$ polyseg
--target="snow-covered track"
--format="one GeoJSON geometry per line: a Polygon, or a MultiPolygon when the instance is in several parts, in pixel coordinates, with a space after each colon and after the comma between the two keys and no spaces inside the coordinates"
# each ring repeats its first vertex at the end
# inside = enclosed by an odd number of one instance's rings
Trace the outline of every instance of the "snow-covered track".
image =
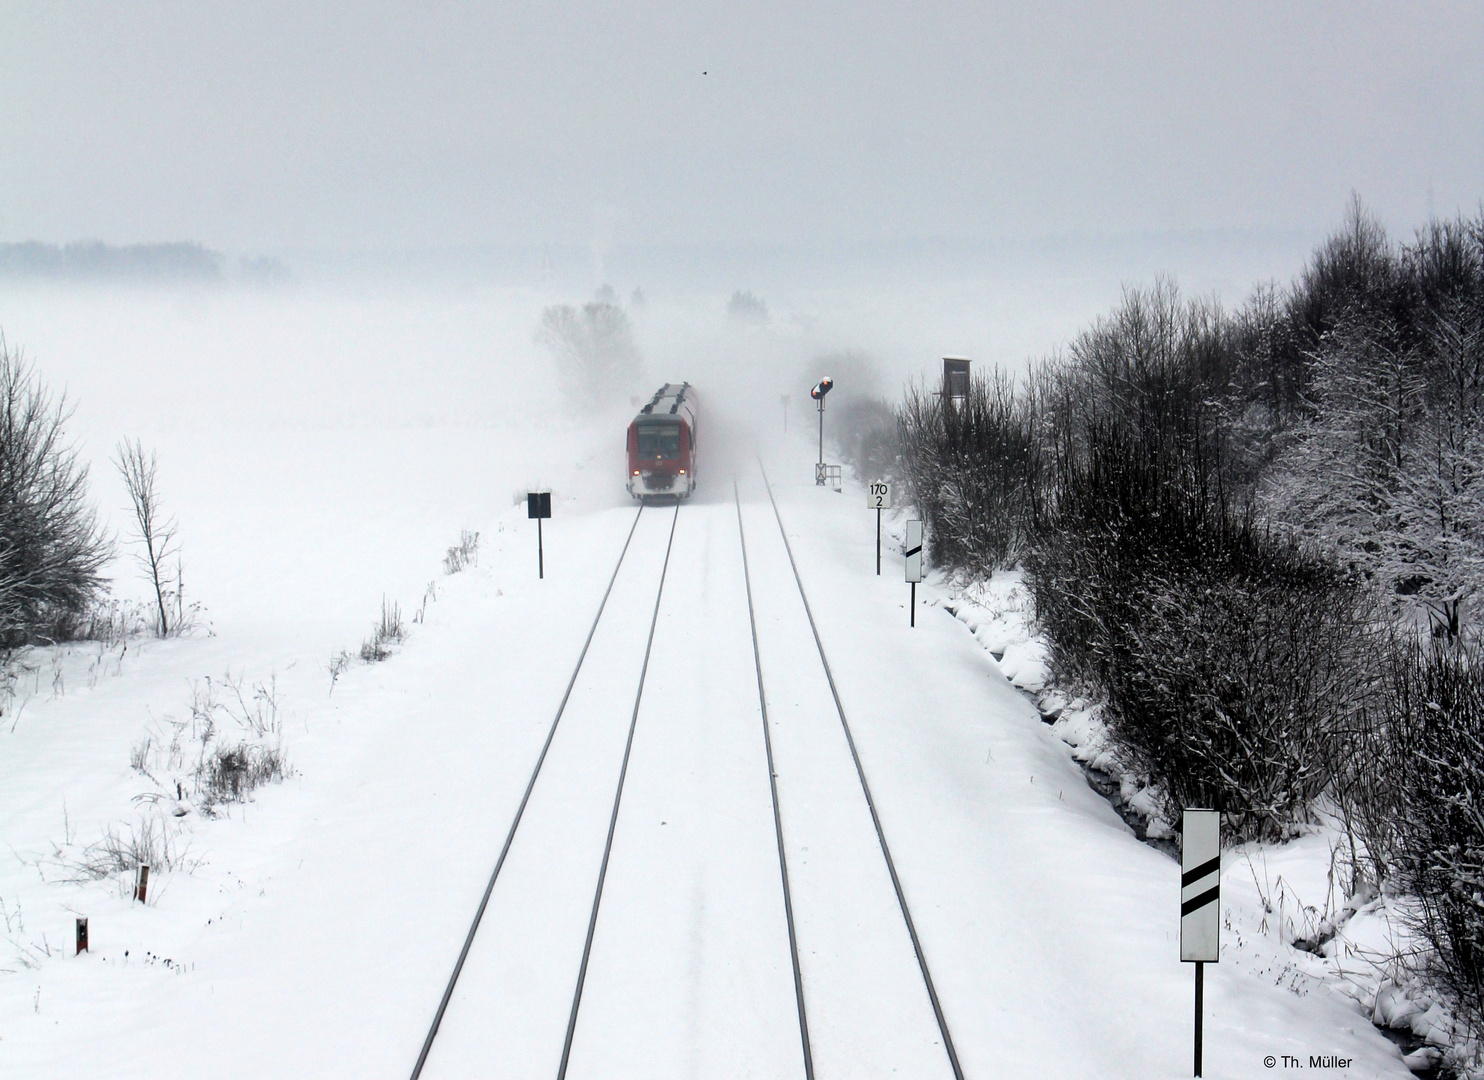
{"type": "MultiPolygon", "coordinates": [[[[947,1059],[956,1080],[964,1080],[964,1075],[930,970],[866,775],[804,585],[772,486],[760,461],[759,466],[796,588],[843,733],[880,850],[911,945],[947,1059]]],[[[759,659],[759,686],[762,687],[761,659],[759,659]]],[[[776,775],[770,763],[770,768],[776,788],[776,775]]]]}
{"type": "Polygon", "coordinates": [[[808,1026],[807,1009],[803,986],[791,892],[789,882],[785,841],[778,795],[777,776],[767,710],[767,697],[764,684],[750,569],[747,559],[746,535],[741,510],[740,496],[735,480],[733,484],[752,644],[775,830],[799,1025],[806,1080],[814,1080],[813,1058],[808,1026]]]}
{"type": "MultiPolygon", "coordinates": [[[[444,992],[435,1013],[411,1074],[411,1080],[419,1080],[440,1029],[496,885],[522,822],[533,792],[573,693],[576,684],[628,553],[645,508],[642,504],[635,516],[555,713],[540,752],[534,764],[524,791],[444,992]]],[[[657,613],[679,508],[672,519],[659,586],[656,592],[655,609],[657,613]]],[[[611,824],[602,868],[605,874],[612,840],[611,824]]],[[[591,943],[591,925],[587,945],[584,951],[582,968],[584,975],[591,943]]],[[[574,1023],[581,990],[581,977],[573,1006],[572,1017],[574,1023]]],[[[572,1035],[569,1023],[568,1046],[563,1052],[563,1072],[572,1035]]],[[[616,821],[619,800],[615,797],[613,816],[616,821]]],[[[601,874],[596,895],[601,898],[602,878],[601,874]]],[[[598,899],[594,900],[593,917],[595,922],[598,899]]],[[[623,778],[621,772],[618,791],[621,796],[623,778]]],[[[638,703],[637,697],[633,716],[637,719],[638,703]]],[[[628,750],[626,746],[624,767],[626,773],[628,750]]],[[[633,742],[631,726],[629,742],[633,742]]]]}
{"type": "Polygon", "coordinates": [[[579,972],[570,1012],[557,1080],[565,1080],[571,1055],[572,1044],[578,1019],[606,877],[636,730],[660,611],[680,507],[677,505],[674,513],[647,637],[643,663],[640,673],[620,772],[615,792],[602,861],[595,890],[579,972]]]}

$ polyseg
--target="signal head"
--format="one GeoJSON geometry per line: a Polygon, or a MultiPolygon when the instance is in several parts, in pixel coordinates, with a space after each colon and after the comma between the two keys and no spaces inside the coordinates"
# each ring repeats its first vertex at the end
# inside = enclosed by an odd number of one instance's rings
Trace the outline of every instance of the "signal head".
{"type": "Polygon", "coordinates": [[[833,380],[828,377],[824,377],[810,392],[811,398],[818,400],[823,398],[833,387],[833,380]]]}

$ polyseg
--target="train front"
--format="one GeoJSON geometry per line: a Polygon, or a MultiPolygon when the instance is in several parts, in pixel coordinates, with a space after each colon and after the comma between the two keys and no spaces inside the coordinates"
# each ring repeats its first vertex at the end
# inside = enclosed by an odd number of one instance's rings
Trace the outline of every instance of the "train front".
{"type": "Polygon", "coordinates": [[[694,444],[693,433],[686,420],[674,415],[653,416],[641,415],[630,425],[628,433],[628,490],[635,498],[660,497],[687,498],[694,487],[693,456],[694,444]]]}

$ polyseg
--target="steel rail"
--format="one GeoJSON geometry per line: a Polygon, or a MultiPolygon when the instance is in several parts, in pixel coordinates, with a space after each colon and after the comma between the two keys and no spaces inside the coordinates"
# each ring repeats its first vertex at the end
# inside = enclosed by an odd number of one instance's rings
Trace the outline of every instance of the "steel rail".
{"type": "Polygon", "coordinates": [[[536,782],[573,689],[644,509],[642,503],[633,522],[553,720],[475,915],[409,1080],[419,1080],[491,896],[494,887],[510,849],[536,782]]]}
{"type": "Polygon", "coordinates": [[[744,529],[737,486],[734,479],[734,501],[736,506],[753,649],[764,738],[784,903],[790,950],[806,1080],[814,1080],[814,1070],[792,903],[774,761],[760,655],[744,529]]]}
{"type": "Polygon", "coordinates": [[[609,861],[635,732],[671,553],[680,504],[676,504],[653,613],[619,777],[579,971],[564,1042],[557,1080],[565,1080],[579,1012],[600,906],[609,861]]]}
{"type": "Polygon", "coordinates": [[[885,861],[914,950],[955,1080],[965,1080],[929,969],[884,832],[822,642],[765,468],[759,458],[759,464],[795,579],[835,704],[885,861]]]}

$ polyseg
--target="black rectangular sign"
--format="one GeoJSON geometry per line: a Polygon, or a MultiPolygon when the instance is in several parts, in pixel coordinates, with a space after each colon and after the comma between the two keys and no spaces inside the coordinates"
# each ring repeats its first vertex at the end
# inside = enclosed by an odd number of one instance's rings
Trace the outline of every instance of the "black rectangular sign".
{"type": "Polygon", "coordinates": [[[528,519],[551,518],[551,492],[529,492],[528,497],[528,519]]]}

